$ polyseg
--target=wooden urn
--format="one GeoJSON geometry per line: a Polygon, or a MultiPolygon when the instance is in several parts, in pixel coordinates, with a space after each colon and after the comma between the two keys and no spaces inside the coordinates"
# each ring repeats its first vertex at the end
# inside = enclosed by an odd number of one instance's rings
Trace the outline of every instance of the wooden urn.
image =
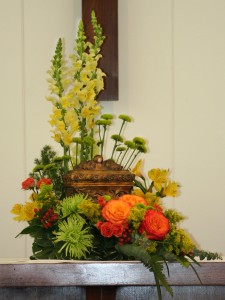
{"type": "Polygon", "coordinates": [[[122,195],[131,193],[132,188],[135,175],[128,170],[124,170],[122,166],[116,163],[112,159],[107,160],[103,160],[102,156],[98,155],[92,160],[83,162],[76,166],[64,176],[64,183],[67,197],[79,193],[86,194],[96,200],[99,196],[108,195],[113,198],[117,198],[122,195]]]}

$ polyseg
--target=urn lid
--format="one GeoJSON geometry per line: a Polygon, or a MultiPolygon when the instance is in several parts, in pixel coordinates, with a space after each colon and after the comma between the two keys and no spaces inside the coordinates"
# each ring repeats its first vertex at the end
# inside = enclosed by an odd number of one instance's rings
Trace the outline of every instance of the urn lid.
{"type": "Polygon", "coordinates": [[[102,156],[96,155],[93,160],[85,161],[74,167],[74,169],[68,172],[64,177],[65,182],[73,181],[78,182],[99,182],[103,181],[104,182],[108,182],[112,181],[130,184],[134,185],[133,182],[135,175],[128,170],[123,169],[123,167],[115,162],[111,159],[103,160],[102,156]]]}
{"type": "Polygon", "coordinates": [[[100,195],[105,195],[107,194],[113,197],[118,197],[124,194],[130,193],[133,187],[133,183],[135,176],[128,170],[123,169],[123,167],[110,159],[104,161],[101,155],[96,155],[93,160],[83,162],[76,166],[64,176],[64,183],[66,191],[67,197],[77,193],[83,193],[87,194],[96,199],[100,195]]]}

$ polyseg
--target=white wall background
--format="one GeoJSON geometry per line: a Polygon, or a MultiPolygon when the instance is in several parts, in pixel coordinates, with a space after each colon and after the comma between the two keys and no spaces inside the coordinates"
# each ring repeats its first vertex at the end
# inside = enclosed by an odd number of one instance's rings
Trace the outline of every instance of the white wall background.
{"type": "MultiPolygon", "coordinates": [[[[183,187],[181,196],[168,204],[183,212],[189,218],[182,224],[192,235],[200,247],[206,250],[215,251],[225,254],[225,200],[224,196],[225,164],[225,0],[119,0],[119,101],[101,103],[104,107],[103,111],[117,114],[126,113],[134,117],[135,121],[127,128],[126,137],[141,136],[148,138],[150,151],[145,157],[145,172],[154,167],[171,168],[175,179],[180,181],[183,187]]],[[[25,225],[13,221],[10,211],[14,203],[25,201],[27,196],[21,189],[21,184],[33,167],[34,158],[39,157],[40,149],[46,144],[50,144],[59,149],[50,136],[50,126],[47,121],[51,110],[50,103],[44,99],[48,94],[46,76],[58,37],[63,37],[66,42],[67,52],[71,53],[78,22],[81,17],[81,0],[0,0],[0,62],[1,110],[0,127],[1,133],[0,162],[1,177],[0,186],[0,257],[28,257],[31,253],[31,241],[25,237],[14,238],[25,225]]]]}

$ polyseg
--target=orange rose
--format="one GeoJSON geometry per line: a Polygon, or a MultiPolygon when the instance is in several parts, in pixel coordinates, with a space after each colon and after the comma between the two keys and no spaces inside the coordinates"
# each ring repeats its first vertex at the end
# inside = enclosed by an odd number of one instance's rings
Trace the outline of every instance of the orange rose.
{"type": "Polygon", "coordinates": [[[96,227],[100,230],[101,226],[103,223],[104,222],[99,221],[96,223],[96,227]]]}
{"type": "Polygon", "coordinates": [[[144,219],[141,224],[139,228],[139,233],[141,233],[141,234],[145,232],[148,238],[150,239],[157,240],[161,240],[165,237],[168,232],[170,228],[169,221],[161,212],[153,210],[147,210],[144,219]]]}
{"type": "Polygon", "coordinates": [[[130,204],[120,200],[113,200],[115,199],[111,200],[104,206],[102,210],[102,214],[103,218],[112,223],[120,224],[124,224],[127,222],[127,218],[129,217],[131,209],[131,205],[130,204]]]}
{"type": "Polygon", "coordinates": [[[114,223],[113,226],[113,230],[112,228],[113,232],[113,235],[117,237],[121,237],[123,233],[124,229],[123,225],[114,223]]]}
{"type": "Polygon", "coordinates": [[[127,194],[125,195],[124,195],[118,198],[118,200],[120,200],[130,204],[132,207],[138,203],[141,203],[147,206],[148,204],[147,202],[143,197],[132,194],[133,195],[127,194]]]}
{"type": "Polygon", "coordinates": [[[112,236],[113,234],[113,224],[109,222],[105,222],[103,223],[102,223],[100,227],[100,231],[102,235],[103,236],[108,238],[112,236]]]}

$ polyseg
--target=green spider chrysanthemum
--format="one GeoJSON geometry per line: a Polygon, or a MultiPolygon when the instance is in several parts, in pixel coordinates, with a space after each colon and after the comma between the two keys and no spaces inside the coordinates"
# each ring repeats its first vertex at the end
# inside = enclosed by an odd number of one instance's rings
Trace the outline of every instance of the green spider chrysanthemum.
{"type": "Polygon", "coordinates": [[[82,194],[76,194],[76,195],[69,197],[65,198],[60,204],[60,209],[62,213],[62,217],[64,218],[67,217],[72,214],[78,215],[79,211],[78,206],[79,203],[84,200],[87,199],[87,196],[82,194]]]}
{"type": "Polygon", "coordinates": [[[88,256],[87,255],[92,247],[93,235],[89,233],[89,229],[88,227],[84,227],[85,222],[84,220],[80,218],[78,219],[71,215],[68,219],[63,221],[59,223],[59,231],[54,233],[56,236],[54,243],[63,242],[63,245],[59,251],[59,253],[63,251],[65,251],[65,255],[71,257],[69,258],[78,259],[84,259],[88,256]]]}

